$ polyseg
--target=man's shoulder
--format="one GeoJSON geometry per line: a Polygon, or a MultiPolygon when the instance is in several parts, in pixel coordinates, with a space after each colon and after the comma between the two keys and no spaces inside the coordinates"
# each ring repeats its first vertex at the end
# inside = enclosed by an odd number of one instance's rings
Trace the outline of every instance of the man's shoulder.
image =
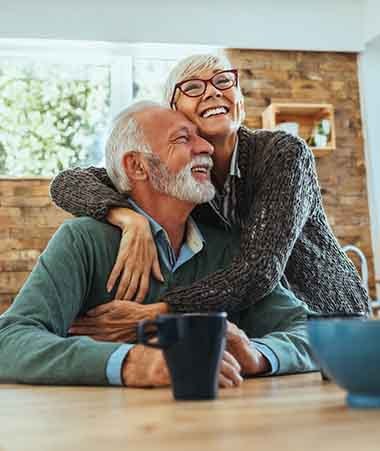
{"type": "Polygon", "coordinates": [[[106,223],[101,222],[89,217],[83,217],[66,220],[59,228],[57,234],[61,235],[70,236],[74,239],[79,238],[85,239],[90,238],[109,238],[115,237],[116,239],[120,239],[120,231],[118,228],[106,223]]]}

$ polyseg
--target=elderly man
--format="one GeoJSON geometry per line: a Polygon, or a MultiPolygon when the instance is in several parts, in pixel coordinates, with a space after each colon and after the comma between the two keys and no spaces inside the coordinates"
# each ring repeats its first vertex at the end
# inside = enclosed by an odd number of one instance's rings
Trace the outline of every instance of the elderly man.
{"type": "MultiPolygon", "coordinates": [[[[76,317],[87,314],[91,317],[109,312],[114,324],[119,322],[124,326],[121,313],[126,301],[113,300],[115,292],[106,292],[106,283],[117,254],[121,234],[115,227],[86,218],[67,221],[55,234],[11,307],[0,318],[0,381],[49,384],[75,384],[145,386],[163,385],[169,382],[167,370],[161,351],[123,342],[123,334],[111,336],[106,341],[97,327],[91,336],[68,336],[68,331],[76,317]]],[[[189,215],[196,204],[210,200],[214,195],[214,188],[210,180],[212,146],[198,135],[195,126],[180,113],[149,103],[138,103],[123,112],[115,119],[106,147],[107,172],[120,191],[128,191],[132,208],[146,216],[150,221],[166,279],[161,283],[152,279],[143,309],[136,308],[136,319],[141,311],[141,318],[165,312],[167,307],[163,304],[150,305],[172,287],[189,284],[229,264],[238,248],[238,233],[221,231],[195,224],[189,215]]],[[[269,374],[313,370],[314,366],[305,332],[306,307],[288,291],[279,286],[261,302],[231,318],[236,324],[229,324],[228,345],[221,368],[220,382],[223,387],[241,384],[241,375],[269,374]]]]}

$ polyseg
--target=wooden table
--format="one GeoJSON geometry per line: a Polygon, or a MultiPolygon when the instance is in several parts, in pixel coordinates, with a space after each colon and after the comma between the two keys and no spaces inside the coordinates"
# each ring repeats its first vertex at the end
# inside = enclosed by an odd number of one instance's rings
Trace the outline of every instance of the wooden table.
{"type": "Polygon", "coordinates": [[[322,382],[319,373],[246,380],[241,388],[221,390],[219,400],[211,402],[173,402],[170,389],[137,389],[82,387],[50,387],[11,385],[0,385],[0,451],[83,451],[134,451],[157,450],[161,451],[214,450],[232,451],[293,450],[309,451],[318,450],[371,451],[380,449],[380,410],[351,410],[345,406],[345,393],[332,383],[322,382]]]}

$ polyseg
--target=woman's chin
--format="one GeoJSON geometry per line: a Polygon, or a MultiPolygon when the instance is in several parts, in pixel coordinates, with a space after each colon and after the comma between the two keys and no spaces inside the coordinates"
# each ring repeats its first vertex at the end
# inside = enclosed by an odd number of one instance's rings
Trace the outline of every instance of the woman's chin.
{"type": "Polygon", "coordinates": [[[216,137],[225,137],[229,136],[233,133],[236,132],[236,127],[232,126],[232,124],[201,124],[203,125],[199,125],[199,130],[202,136],[206,137],[204,138],[211,137],[209,138],[216,137]]]}

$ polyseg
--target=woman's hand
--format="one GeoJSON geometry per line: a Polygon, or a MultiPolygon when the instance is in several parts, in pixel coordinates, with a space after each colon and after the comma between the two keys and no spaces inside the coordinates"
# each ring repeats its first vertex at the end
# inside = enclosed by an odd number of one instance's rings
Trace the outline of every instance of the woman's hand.
{"type": "Polygon", "coordinates": [[[150,272],[158,280],[162,282],[164,281],[160,268],[156,246],[152,236],[149,221],[143,216],[129,209],[121,208],[116,208],[111,210],[107,218],[112,223],[122,229],[122,237],[116,262],[107,283],[107,289],[110,293],[116,282],[120,276],[120,281],[115,298],[119,299],[134,300],[141,303],[144,299],[149,289],[150,272]]]}

